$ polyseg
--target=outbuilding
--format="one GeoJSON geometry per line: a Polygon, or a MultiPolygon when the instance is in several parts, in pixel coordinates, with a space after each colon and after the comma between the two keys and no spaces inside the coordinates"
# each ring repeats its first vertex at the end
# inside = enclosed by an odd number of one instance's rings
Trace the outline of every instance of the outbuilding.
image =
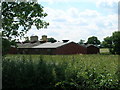
{"type": "Polygon", "coordinates": [[[87,45],[87,54],[96,54],[100,53],[99,48],[99,47],[92,45],[87,45]]]}
{"type": "Polygon", "coordinates": [[[42,54],[57,55],[61,55],[76,54],[86,54],[87,51],[85,47],[81,46],[74,42],[58,42],[50,43],[52,42],[47,42],[42,44],[41,44],[37,46],[31,47],[33,48],[29,50],[32,50],[30,52],[33,54],[42,54]]]}
{"type": "Polygon", "coordinates": [[[96,54],[100,53],[99,47],[92,44],[85,44],[87,45],[83,44],[85,45],[81,45],[84,46],[87,50],[86,54],[96,54]]]}
{"type": "Polygon", "coordinates": [[[79,54],[95,54],[99,53],[99,49],[98,47],[91,44],[84,45],[80,45],[74,42],[62,41],[64,42],[56,42],[50,43],[52,42],[38,43],[40,42],[32,43],[20,43],[19,42],[18,47],[17,49],[11,48],[13,49],[10,49],[14,51],[10,51],[10,54],[35,54],[50,55],[64,55],[79,54]]]}

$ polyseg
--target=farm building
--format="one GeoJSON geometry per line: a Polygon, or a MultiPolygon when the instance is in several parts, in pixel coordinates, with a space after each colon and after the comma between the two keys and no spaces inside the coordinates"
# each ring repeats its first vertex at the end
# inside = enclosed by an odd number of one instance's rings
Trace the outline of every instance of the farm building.
{"type": "Polygon", "coordinates": [[[92,44],[88,44],[86,45],[81,45],[84,46],[87,50],[87,54],[96,54],[100,52],[99,49],[100,48],[92,44]]]}
{"type": "Polygon", "coordinates": [[[40,40],[39,42],[38,37],[39,36],[31,36],[30,39],[30,41],[28,37],[27,37],[25,42],[19,43],[21,42],[17,43],[18,48],[17,46],[17,48],[12,47],[9,52],[9,54],[37,54],[52,55],[62,55],[77,54],[95,54],[99,53],[99,48],[93,45],[89,44],[85,45],[84,43],[84,45],[80,45],[74,42],[69,42],[69,40],[63,40],[63,42],[48,42],[48,39],[46,35],[43,35],[41,39],[40,40]]]}
{"type": "Polygon", "coordinates": [[[77,54],[95,54],[99,53],[99,48],[93,45],[80,45],[74,42],[69,42],[65,40],[62,42],[53,42],[55,43],[48,42],[42,43],[42,44],[38,42],[34,43],[30,43],[18,44],[18,48],[16,50],[14,49],[13,48],[11,49],[15,51],[14,52],[13,54],[16,54],[14,53],[18,54],[37,54],[52,55],[62,55],[77,54]]]}
{"type": "Polygon", "coordinates": [[[18,47],[17,49],[17,53],[24,54],[45,54],[49,55],[47,54],[52,55],[57,55],[72,54],[85,54],[86,52],[86,48],[77,44],[78,43],[70,42],[58,42],[50,43],[52,42],[48,42],[41,44],[31,47],[30,46],[32,46],[33,45],[28,46],[28,47],[24,47],[25,45],[22,47],[18,47]]]}

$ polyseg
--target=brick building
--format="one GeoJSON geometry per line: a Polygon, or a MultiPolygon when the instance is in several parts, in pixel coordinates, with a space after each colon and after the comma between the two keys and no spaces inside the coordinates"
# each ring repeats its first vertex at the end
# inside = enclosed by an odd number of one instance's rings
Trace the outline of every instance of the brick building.
{"type": "MultiPolygon", "coordinates": [[[[52,55],[63,55],[78,54],[95,54],[99,53],[99,48],[93,45],[80,45],[74,42],[69,42],[66,40],[62,41],[64,42],[53,42],[55,43],[48,42],[42,43],[42,44],[38,42],[34,43],[28,43],[22,44],[18,44],[18,48],[14,49],[13,48],[11,49],[15,51],[14,52],[13,54],[16,54],[14,53],[19,54],[37,54],[52,55]]],[[[11,52],[13,52],[12,50],[11,52]]]]}

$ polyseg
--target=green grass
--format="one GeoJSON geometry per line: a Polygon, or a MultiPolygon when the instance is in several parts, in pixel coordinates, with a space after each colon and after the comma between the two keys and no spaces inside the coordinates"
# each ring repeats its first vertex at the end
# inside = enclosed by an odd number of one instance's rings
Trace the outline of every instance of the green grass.
{"type": "Polygon", "coordinates": [[[111,73],[112,72],[117,70],[114,70],[118,68],[118,55],[100,55],[92,54],[94,55],[9,55],[8,58],[10,58],[14,60],[16,60],[20,59],[24,56],[25,60],[30,60],[28,59],[32,58],[34,62],[38,62],[36,61],[39,60],[40,57],[43,57],[44,60],[48,62],[65,62],[63,61],[68,62],[77,62],[77,64],[82,64],[83,62],[85,66],[89,68],[95,68],[93,67],[104,69],[103,67],[107,68],[107,71],[108,69],[111,73]]]}
{"type": "MultiPolygon", "coordinates": [[[[84,88],[93,88],[106,89],[111,88],[118,89],[118,74],[119,76],[118,67],[118,55],[101,55],[98,54],[94,55],[7,55],[6,59],[5,57],[5,62],[3,62],[3,75],[6,75],[11,76],[12,80],[14,80],[15,76],[17,79],[17,77],[21,79],[21,78],[27,80],[23,82],[30,81],[28,82],[27,82],[26,86],[22,85],[26,83],[22,83],[19,85],[23,87],[20,88],[29,87],[35,87],[35,86],[43,89],[47,88],[52,89],[56,89],[60,88],[64,90],[70,90],[75,89],[73,90],[84,88]],[[11,74],[12,72],[17,73],[12,75],[11,74]],[[21,72],[18,71],[21,70],[21,72]],[[38,81],[39,79],[39,83],[38,81]]],[[[3,82],[4,85],[8,86],[13,85],[13,87],[18,86],[18,85],[11,84],[7,83],[10,82],[9,79],[4,76],[2,77],[5,77],[6,82],[3,82]]],[[[18,83],[18,81],[16,79],[14,82],[18,83]]],[[[35,89],[36,90],[39,88],[35,89]]]]}
{"type": "Polygon", "coordinates": [[[111,74],[114,74],[118,68],[118,55],[101,55],[97,54],[99,55],[8,55],[7,58],[9,58],[13,60],[18,60],[20,59],[21,60],[24,56],[25,60],[29,60],[30,58],[34,61],[32,62],[38,62],[40,57],[43,57],[43,60],[49,63],[52,62],[59,63],[64,62],[69,62],[67,63],[72,62],[77,66],[81,66],[80,67],[82,66],[84,68],[89,68],[87,69],[92,68],[96,68],[97,70],[97,72],[101,72],[105,70],[109,71],[111,74]]]}

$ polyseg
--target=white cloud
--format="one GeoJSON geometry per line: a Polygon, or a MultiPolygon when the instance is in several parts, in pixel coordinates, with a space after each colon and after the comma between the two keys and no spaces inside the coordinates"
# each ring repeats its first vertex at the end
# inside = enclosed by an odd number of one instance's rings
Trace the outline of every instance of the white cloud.
{"type": "Polygon", "coordinates": [[[96,4],[97,7],[103,9],[103,10],[107,10],[109,14],[110,12],[113,13],[117,13],[118,9],[117,11],[118,7],[118,4],[119,0],[99,0],[96,4]]]}
{"type": "Polygon", "coordinates": [[[80,11],[76,8],[72,7],[68,9],[70,10],[65,11],[65,10],[49,8],[45,8],[45,12],[49,13],[48,14],[47,18],[44,20],[48,20],[46,21],[50,22],[50,26],[48,26],[48,29],[42,29],[35,32],[33,30],[35,30],[35,28],[32,28],[34,29],[29,31],[28,35],[32,35],[33,33],[34,32],[34,35],[38,35],[40,37],[45,34],[46,35],[48,35],[48,37],[53,37],[57,39],[58,40],[67,39],[78,42],[81,39],[87,40],[88,37],[93,36],[93,35],[98,37],[101,40],[103,40],[104,37],[111,35],[111,33],[117,30],[117,14],[113,14],[104,16],[99,12],[95,10],[90,10],[88,9],[84,11],[80,11]]]}
{"type": "Polygon", "coordinates": [[[80,14],[81,17],[85,17],[88,18],[86,17],[90,18],[99,16],[100,13],[94,10],[90,10],[89,9],[85,10],[85,11],[80,13],[80,14]]]}

